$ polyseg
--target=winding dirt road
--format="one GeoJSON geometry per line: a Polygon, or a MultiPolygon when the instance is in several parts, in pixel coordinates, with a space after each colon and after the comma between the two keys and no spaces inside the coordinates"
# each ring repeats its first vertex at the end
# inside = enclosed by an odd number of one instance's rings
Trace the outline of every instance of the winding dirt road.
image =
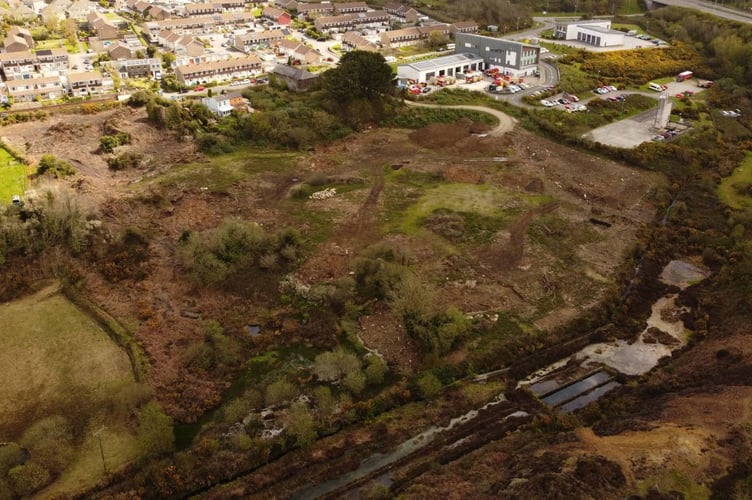
{"type": "Polygon", "coordinates": [[[411,106],[440,108],[453,109],[463,109],[481,112],[489,114],[495,117],[499,120],[499,124],[487,133],[492,136],[500,136],[512,130],[516,124],[516,120],[503,112],[490,108],[482,106],[466,105],[443,105],[422,103],[406,100],[404,100],[405,103],[411,106]]]}

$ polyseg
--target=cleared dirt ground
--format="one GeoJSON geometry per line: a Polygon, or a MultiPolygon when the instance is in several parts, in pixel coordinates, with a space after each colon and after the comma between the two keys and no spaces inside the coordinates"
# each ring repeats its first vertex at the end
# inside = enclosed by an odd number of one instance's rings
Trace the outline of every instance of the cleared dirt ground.
{"type": "MultiPolygon", "coordinates": [[[[264,324],[264,331],[294,334],[296,326],[276,304],[276,283],[242,283],[227,290],[198,289],[185,279],[175,255],[176,243],[184,230],[214,228],[229,216],[253,220],[269,228],[298,227],[309,242],[304,262],[295,273],[300,282],[311,284],[349,276],[353,257],[368,246],[383,240],[402,248],[417,275],[437,293],[438,300],[470,314],[508,311],[543,329],[551,329],[596,302],[625,251],[633,244],[637,229],[655,215],[648,196],[662,178],[551,143],[517,128],[501,137],[482,136],[483,128],[469,122],[430,126],[420,131],[372,130],[304,154],[241,153],[224,160],[202,158],[189,142],[180,142],[147,124],[144,111],[124,108],[95,115],[54,116],[48,120],[3,127],[3,139],[33,160],[48,152],[75,165],[79,173],[68,183],[94,215],[115,232],[133,226],[149,235],[148,257],[140,264],[146,275],[141,281],[108,282],[94,269],[85,269],[87,294],[132,330],[153,364],[148,380],[170,412],[181,420],[189,420],[215,402],[227,382],[187,374],[182,363],[185,348],[201,339],[201,320],[218,319],[228,334],[243,338],[245,324],[264,324]],[[113,128],[131,134],[133,143],[124,149],[143,155],[145,167],[113,173],[97,149],[100,137],[113,128]],[[446,208],[462,215],[470,226],[480,219],[480,231],[468,226],[454,238],[439,221],[433,226],[426,221],[446,208]],[[318,176],[317,189],[336,185],[339,194],[325,201],[295,197],[294,191],[318,176]]],[[[359,327],[366,344],[383,352],[389,361],[406,372],[414,370],[417,354],[406,338],[402,324],[386,308],[363,318],[359,327]]]]}

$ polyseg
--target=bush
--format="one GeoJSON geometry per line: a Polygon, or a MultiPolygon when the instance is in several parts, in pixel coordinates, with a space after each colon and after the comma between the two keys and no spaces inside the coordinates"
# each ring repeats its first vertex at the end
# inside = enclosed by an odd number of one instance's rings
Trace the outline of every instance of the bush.
{"type": "Polygon", "coordinates": [[[172,451],[174,447],[174,441],[173,422],[172,418],[165,414],[160,406],[154,402],[149,402],[140,409],[138,413],[138,439],[140,450],[140,460],[144,461],[161,456],[172,451]]]}
{"type": "Polygon", "coordinates": [[[372,355],[368,357],[368,364],[365,370],[366,380],[369,385],[376,385],[381,384],[384,380],[384,375],[388,372],[388,368],[384,360],[378,356],[372,355]]]}
{"type": "Polygon", "coordinates": [[[360,369],[361,363],[357,356],[340,348],[332,352],[325,352],[316,356],[314,363],[313,372],[319,380],[327,382],[334,382],[360,369]]]}
{"type": "Polygon", "coordinates": [[[419,376],[416,381],[416,386],[421,397],[425,399],[432,399],[438,395],[442,388],[442,385],[439,379],[431,372],[425,372],[419,376]]]}
{"type": "Polygon", "coordinates": [[[37,172],[38,175],[50,175],[56,178],[60,178],[74,175],[76,171],[70,164],[62,160],[56,158],[50,154],[44,154],[40,160],[38,165],[37,172]]]}
{"type": "Polygon", "coordinates": [[[37,491],[48,484],[52,478],[49,472],[39,465],[33,462],[28,463],[14,467],[8,472],[8,478],[14,491],[20,496],[25,497],[37,491]]]}
{"type": "Polygon", "coordinates": [[[36,422],[25,431],[20,443],[28,450],[34,462],[53,474],[59,474],[70,464],[75,453],[73,446],[73,435],[71,425],[65,417],[58,415],[45,418],[36,422]]]}
{"type": "Polygon", "coordinates": [[[306,406],[302,404],[293,404],[287,415],[287,432],[294,437],[298,446],[306,446],[312,443],[316,439],[317,434],[312,416],[306,406]]]}
{"type": "Polygon", "coordinates": [[[289,401],[298,394],[298,390],[296,386],[289,382],[283,379],[280,379],[266,386],[265,395],[265,401],[267,405],[272,406],[277,405],[289,401]]]}
{"type": "Polygon", "coordinates": [[[122,170],[128,168],[134,168],[139,167],[142,159],[140,155],[133,153],[129,152],[125,152],[117,156],[108,158],[107,162],[110,169],[117,171],[122,170]]]}

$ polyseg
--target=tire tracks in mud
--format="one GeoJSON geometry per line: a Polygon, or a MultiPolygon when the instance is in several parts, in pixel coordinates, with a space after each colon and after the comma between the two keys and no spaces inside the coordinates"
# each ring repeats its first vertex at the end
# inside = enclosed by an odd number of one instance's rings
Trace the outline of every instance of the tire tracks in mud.
{"type": "Polygon", "coordinates": [[[499,270],[502,272],[508,272],[520,261],[524,253],[524,236],[528,226],[535,217],[549,213],[557,209],[560,204],[553,202],[546,205],[531,210],[525,213],[516,219],[510,224],[509,229],[510,237],[509,244],[502,249],[499,256],[499,270]]]}

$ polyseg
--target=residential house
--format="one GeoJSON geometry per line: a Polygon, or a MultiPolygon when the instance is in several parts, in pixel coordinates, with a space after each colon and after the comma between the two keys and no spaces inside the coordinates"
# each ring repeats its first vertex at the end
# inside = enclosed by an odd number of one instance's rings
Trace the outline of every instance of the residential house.
{"type": "Polygon", "coordinates": [[[168,19],[172,15],[170,11],[161,6],[155,5],[150,5],[150,7],[146,10],[144,14],[144,18],[158,21],[168,19]]]}
{"type": "Polygon", "coordinates": [[[438,33],[447,36],[449,35],[449,25],[445,24],[435,24],[435,25],[405,28],[400,30],[388,31],[381,34],[381,42],[384,49],[396,48],[404,46],[415,45],[427,41],[430,37],[432,33],[438,33]]]}
{"type": "Polygon", "coordinates": [[[403,23],[409,23],[413,24],[418,22],[419,18],[419,12],[413,8],[402,4],[384,4],[384,10],[393,16],[396,21],[403,23]]]}
{"type": "Polygon", "coordinates": [[[226,80],[248,78],[258,75],[261,71],[261,61],[255,54],[244,57],[207,63],[196,64],[185,66],[177,66],[175,69],[177,79],[182,85],[191,86],[204,83],[226,80]]]}
{"type": "Polygon", "coordinates": [[[3,44],[6,52],[18,52],[27,51],[34,47],[34,41],[28,29],[16,26],[12,26],[7,32],[3,44]]]}
{"type": "Polygon", "coordinates": [[[13,79],[5,81],[8,96],[16,102],[31,102],[37,100],[56,99],[63,96],[63,88],[61,84],[60,77],[39,77],[24,79],[13,79]]]}
{"type": "Polygon", "coordinates": [[[261,32],[251,32],[244,34],[236,35],[234,42],[234,47],[238,50],[248,52],[257,48],[266,47],[270,47],[282,40],[286,38],[282,30],[274,29],[261,32]]]}
{"type": "Polygon", "coordinates": [[[184,11],[185,15],[190,16],[202,16],[216,14],[221,13],[223,9],[221,4],[209,3],[189,3],[184,6],[184,11]]]}
{"type": "Polygon", "coordinates": [[[246,2],[243,0],[215,0],[214,3],[220,5],[223,11],[241,11],[245,9],[246,2]]]}
{"type": "Polygon", "coordinates": [[[281,55],[287,56],[295,62],[306,65],[313,64],[317,64],[321,62],[322,58],[321,54],[316,50],[304,44],[294,40],[283,39],[276,44],[277,52],[281,55]]]}
{"type": "Polygon", "coordinates": [[[91,72],[72,73],[67,76],[67,87],[68,91],[71,96],[86,96],[92,94],[99,94],[113,89],[113,80],[108,76],[104,76],[98,71],[89,71],[91,72]]]}
{"type": "Polygon", "coordinates": [[[450,25],[449,30],[453,36],[457,33],[477,33],[479,29],[479,25],[473,21],[465,21],[461,22],[456,22],[450,25]]]}
{"type": "Polygon", "coordinates": [[[189,35],[184,35],[165,30],[159,33],[157,40],[158,44],[172,51],[177,56],[186,56],[194,57],[203,55],[206,52],[203,44],[196,40],[195,36],[189,35]]]}
{"type": "Polygon", "coordinates": [[[94,32],[99,40],[113,40],[119,38],[120,34],[120,28],[105,18],[101,14],[94,12],[86,16],[88,26],[90,30],[94,32]]]}
{"type": "Polygon", "coordinates": [[[36,63],[35,65],[36,71],[46,76],[56,75],[68,71],[69,63],[69,55],[65,48],[53,48],[53,49],[36,50],[36,63]]]}
{"type": "Polygon", "coordinates": [[[383,27],[389,23],[389,14],[384,11],[371,11],[369,12],[364,12],[321,17],[315,18],[314,23],[317,31],[322,32],[345,32],[353,29],[376,28],[383,27]]]}
{"type": "Polygon", "coordinates": [[[289,11],[297,11],[298,3],[296,0],[274,0],[274,6],[289,11]]]}
{"type": "Polygon", "coordinates": [[[268,6],[263,9],[261,16],[262,18],[269,19],[278,24],[286,26],[291,24],[291,15],[287,12],[281,9],[274,7],[268,6]]]}
{"type": "Polygon", "coordinates": [[[334,15],[334,6],[330,3],[327,2],[323,3],[305,3],[299,2],[296,11],[308,19],[313,19],[319,16],[334,15]]]}
{"type": "Polygon", "coordinates": [[[343,34],[341,41],[342,48],[347,51],[357,50],[378,52],[378,49],[376,45],[360,35],[351,31],[343,34]]]}
{"type": "Polygon", "coordinates": [[[202,98],[202,103],[214,114],[219,117],[226,117],[234,111],[247,112],[250,108],[248,101],[238,92],[234,92],[232,93],[219,95],[210,97],[202,98]]]}
{"type": "Polygon", "coordinates": [[[40,15],[43,23],[45,24],[53,22],[63,22],[66,18],[66,8],[57,4],[58,3],[54,2],[47,6],[40,11],[40,15]]]}
{"type": "Polygon", "coordinates": [[[91,13],[95,12],[98,5],[97,3],[92,1],[86,0],[77,0],[69,6],[67,10],[68,16],[71,19],[81,22],[87,19],[87,16],[91,13]]]}
{"type": "Polygon", "coordinates": [[[225,27],[254,24],[256,19],[252,12],[224,12],[210,16],[199,16],[182,18],[168,19],[157,21],[149,21],[144,24],[144,34],[148,37],[150,41],[155,42],[160,31],[165,30],[170,30],[177,33],[201,35],[213,32],[216,27],[221,26],[225,27]]]}
{"type": "Polygon", "coordinates": [[[305,91],[311,88],[318,80],[320,76],[298,68],[278,64],[274,66],[271,72],[275,79],[279,80],[285,83],[288,89],[299,92],[305,91]]]}
{"type": "Polygon", "coordinates": [[[107,46],[107,52],[109,56],[110,60],[116,61],[122,59],[130,59],[134,54],[130,47],[126,44],[122,42],[118,41],[107,46]]]}
{"type": "Polygon", "coordinates": [[[107,62],[107,66],[116,70],[122,78],[132,78],[147,77],[159,80],[162,75],[162,63],[160,59],[156,58],[145,58],[141,59],[129,59],[111,62],[107,62]]]}
{"type": "Polygon", "coordinates": [[[5,80],[22,79],[29,79],[36,75],[37,70],[36,65],[37,59],[35,55],[29,51],[23,52],[0,53],[0,66],[5,80]]]}
{"type": "Polygon", "coordinates": [[[363,12],[367,12],[369,8],[366,2],[348,2],[346,3],[334,3],[334,8],[335,14],[343,14],[363,12]]]}

